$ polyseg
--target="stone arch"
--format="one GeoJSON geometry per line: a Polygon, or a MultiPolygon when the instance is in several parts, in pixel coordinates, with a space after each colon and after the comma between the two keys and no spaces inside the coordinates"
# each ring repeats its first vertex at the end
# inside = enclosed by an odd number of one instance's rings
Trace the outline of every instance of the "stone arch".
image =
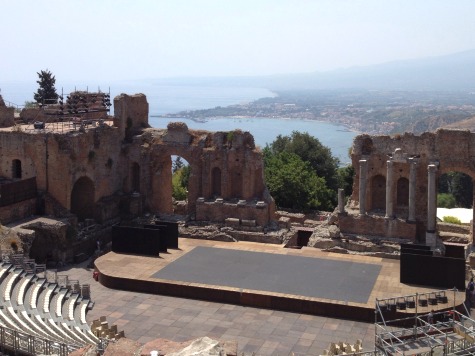
{"type": "Polygon", "coordinates": [[[137,162],[133,162],[131,168],[131,191],[134,192],[140,192],[140,166],[137,162]]]}
{"type": "Polygon", "coordinates": [[[398,179],[397,184],[397,194],[396,198],[397,206],[401,207],[405,207],[409,205],[409,181],[406,177],[402,177],[398,179]]]}
{"type": "Polygon", "coordinates": [[[15,179],[21,179],[22,177],[22,164],[21,160],[17,159],[13,159],[15,160],[12,160],[12,169],[11,167],[12,174],[12,178],[15,179]]]}
{"type": "MultiPolygon", "coordinates": [[[[191,169],[188,185],[188,202],[186,208],[186,214],[192,212],[195,207],[197,197],[202,195],[201,188],[201,174],[202,168],[201,155],[196,151],[187,146],[179,147],[178,146],[162,146],[160,150],[155,151],[150,161],[150,174],[152,193],[149,197],[148,202],[152,211],[157,212],[172,214],[174,210],[172,196],[172,156],[178,156],[186,160],[191,169]]],[[[199,151],[201,153],[201,147],[199,151]]]]}
{"type": "Polygon", "coordinates": [[[385,210],[386,206],[386,178],[382,175],[374,175],[371,180],[371,210],[380,209],[385,210]]]}
{"type": "Polygon", "coordinates": [[[93,181],[89,177],[83,176],[76,181],[73,187],[71,194],[71,213],[76,214],[79,220],[82,221],[88,218],[94,218],[95,188],[93,181]]]}
{"type": "Polygon", "coordinates": [[[219,197],[221,196],[221,169],[218,167],[214,167],[212,170],[212,185],[211,183],[212,189],[212,195],[219,197]]]}

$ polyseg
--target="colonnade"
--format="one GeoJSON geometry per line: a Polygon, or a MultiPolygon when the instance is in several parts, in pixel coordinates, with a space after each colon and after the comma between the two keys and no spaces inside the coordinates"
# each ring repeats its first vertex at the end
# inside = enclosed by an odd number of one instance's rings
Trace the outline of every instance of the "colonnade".
{"type": "MultiPolygon", "coordinates": [[[[410,167],[409,182],[409,208],[408,221],[413,222],[415,221],[416,203],[416,181],[417,163],[416,159],[411,157],[407,161],[410,167]]],[[[386,218],[394,218],[394,212],[394,161],[389,159],[387,162],[386,187],[386,218]]],[[[366,214],[367,176],[368,164],[367,160],[359,160],[359,213],[362,215],[366,214]]]]}
{"type": "MultiPolygon", "coordinates": [[[[430,245],[435,244],[436,219],[437,207],[437,186],[436,182],[437,164],[429,164],[427,168],[428,173],[427,194],[427,225],[426,242],[430,245]]],[[[416,180],[418,163],[416,158],[411,157],[407,159],[406,163],[409,164],[409,177],[408,222],[416,222],[416,180]]],[[[386,209],[385,217],[389,219],[394,217],[394,160],[387,160],[386,185],[386,209]]],[[[368,161],[364,159],[359,161],[359,212],[361,216],[367,213],[367,205],[366,198],[367,194],[368,170],[368,161]]]]}

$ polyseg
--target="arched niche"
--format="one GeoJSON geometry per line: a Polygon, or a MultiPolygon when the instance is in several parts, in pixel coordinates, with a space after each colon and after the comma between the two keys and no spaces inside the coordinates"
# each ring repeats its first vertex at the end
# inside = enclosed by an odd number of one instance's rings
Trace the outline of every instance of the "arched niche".
{"type": "Polygon", "coordinates": [[[94,217],[94,203],[95,189],[94,184],[90,178],[84,176],[78,179],[75,183],[72,190],[71,197],[71,213],[77,215],[79,221],[83,221],[86,219],[94,217]]]}
{"type": "Polygon", "coordinates": [[[407,207],[409,204],[409,181],[406,177],[402,177],[398,179],[397,184],[397,206],[402,207],[407,207]]]}
{"type": "Polygon", "coordinates": [[[21,160],[17,159],[14,159],[12,162],[12,178],[15,179],[21,179],[22,177],[22,164],[21,160]]]}
{"type": "Polygon", "coordinates": [[[386,206],[386,178],[381,175],[377,175],[372,178],[371,183],[371,210],[378,210],[380,209],[385,210],[386,206]]]}
{"type": "Polygon", "coordinates": [[[221,195],[221,169],[218,167],[214,167],[212,170],[212,195],[218,197],[222,196],[221,195]]]}

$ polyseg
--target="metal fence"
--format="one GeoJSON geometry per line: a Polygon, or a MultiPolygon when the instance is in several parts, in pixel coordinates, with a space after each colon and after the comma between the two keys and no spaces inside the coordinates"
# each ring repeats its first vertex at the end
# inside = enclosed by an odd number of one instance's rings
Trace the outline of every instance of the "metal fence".
{"type": "Polygon", "coordinates": [[[70,353],[78,348],[78,347],[41,338],[34,337],[34,336],[1,326],[0,327],[0,348],[4,351],[11,351],[28,355],[39,355],[37,354],[51,355],[66,356],[70,353]]]}

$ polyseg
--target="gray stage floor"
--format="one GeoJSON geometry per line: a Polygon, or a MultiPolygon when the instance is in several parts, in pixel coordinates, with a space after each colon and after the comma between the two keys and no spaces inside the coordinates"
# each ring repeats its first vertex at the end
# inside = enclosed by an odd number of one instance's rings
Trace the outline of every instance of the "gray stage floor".
{"type": "Polygon", "coordinates": [[[198,246],[191,251],[151,276],[161,279],[231,287],[272,292],[360,303],[367,303],[375,282],[381,269],[380,265],[296,256],[198,246]]]}

